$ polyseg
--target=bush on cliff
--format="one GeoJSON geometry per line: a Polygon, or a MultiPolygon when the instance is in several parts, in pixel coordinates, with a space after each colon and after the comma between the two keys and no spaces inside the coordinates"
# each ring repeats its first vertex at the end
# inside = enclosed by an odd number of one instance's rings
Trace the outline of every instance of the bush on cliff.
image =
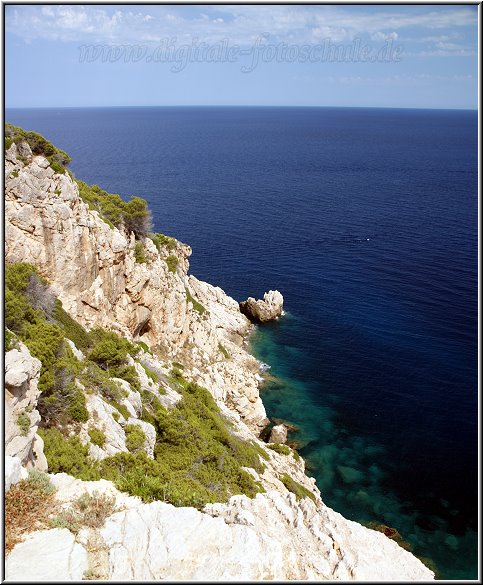
{"type": "Polygon", "coordinates": [[[100,215],[111,227],[115,226],[120,229],[125,229],[128,233],[133,232],[138,239],[146,236],[151,228],[152,224],[151,215],[145,200],[138,197],[132,197],[130,201],[126,202],[117,194],[112,194],[107,192],[97,185],[89,185],[82,181],[76,180],[79,190],[80,197],[88,204],[91,209],[98,211],[100,215]]]}
{"type": "Polygon", "coordinates": [[[31,150],[34,155],[41,155],[48,159],[54,171],[61,174],[65,173],[65,168],[72,159],[62,150],[56,147],[41,135],[35,132],[27,131],[7,123],[5,126],[5,149],[8,150],[13,143],[18,144],[22,142],[27,142],[31,150]]]}

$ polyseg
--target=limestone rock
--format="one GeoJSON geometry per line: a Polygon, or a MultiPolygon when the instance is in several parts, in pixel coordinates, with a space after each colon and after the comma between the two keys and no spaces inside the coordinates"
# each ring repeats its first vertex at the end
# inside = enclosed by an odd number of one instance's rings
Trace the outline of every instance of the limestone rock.
{"type": "Polygon", "coordinates": [[[277,443],[284,444],[287,440],[288,428],[285,424],[276,425],[272,428],[269,440],[270,443],[277,443]]]}
{"type": "Polygon", "coordinates": [[[150,262],[142,264],[136,262],[134,256],[135,240],[109,226],[79,198],[78,186],[68,174],[54,174],[44,157],[35,155],[27,165],[18,159],[16,147],[12,144],[5,161],[5,255],[8,262],[32,262],[51,283],[65,310],[87,328],[98,326],[114,329],[130,339],[136,337],[161,351],[166,359],[179,361],[186,365],[185,374],[206,386],[218,398],[224,395],[252,429],[259,433],[266,421],[265,411],[258,395],[257,368],[252,367],[254,360],[243,348],[243,339],[250,329],[250,322],[239,310],[238,303],[219,289],[187,275],[191,248],[179,242],[169,251],[162,246],[160,253],[148,237],[144,244],[150,262]],[[165,261],[168,254],[176,256],[178,263],[176,275],[169,271],[165,261]],[[226,358],[220,353],[220,344],[226,348],[230,357],[226,358]],[[195,371],[201,372],[204,378],[196,377],[195,371]]]}
{"type": "Polygon", "coordinates": [[[5,356],[5,454],[12,456],[18,456],[22,465],[45,469],[43,453],[41,449],[41,444],[37,441],[35,450],[33,446],[40,419],[40,415],[36,409],[38,397],[40,393],[38,389],[38,380],[41,366],[41,362],[32,356],[24,343],[18,342],[18,347],[7,352],[5,356]]]}
{"type": "Polygon", "coordinates": [[[274,320],[281,316],[283,312],[283,295],[278,291],[270,291],[264,294],[263,300],[256,300],[252,297],[250,297],[245,301],[241,302],[239,306],[242,313],[246,315],[250,320],[256,323],[262,323],[274,320]]]}
{"type": "Polygon", "coordinates": [[[125,433],[120,423],[126,422],[123,416],[112,406],[104,401],[99,395],[89,394],[86,397],[86,407],[89,414],[89,418],[88,422],[83,424],[79,433],[80,440],[85,444],[91,442],[87,431],[92,428],[96,428],[104,433],[106,438],[104,446],[100,447],[91,443],[89,447],[89,452],[92,457],[96,459],[102,459],[120,452],[127,452],[125,437],[125,433]]]}
{"type": "Polygon", "coordinates": [[[17,457],[12,457],[6,454],[5,459],[5,492],[8,492],[11,486],[19,482],[22,478],[22,469],[20,459],[17,457]]]}
{"type": "Polygon", "coordinates": [[[25,581],[64,581],[69,580],[81,581],[88,566],[87,553],[83,546],[75,542],[74,535],[67,529],[56,528],[51,530],[36,531],[28,535],[23,542],[16,545],[6,559],[5,566],[5,574],[6,580],[25,581]]]}

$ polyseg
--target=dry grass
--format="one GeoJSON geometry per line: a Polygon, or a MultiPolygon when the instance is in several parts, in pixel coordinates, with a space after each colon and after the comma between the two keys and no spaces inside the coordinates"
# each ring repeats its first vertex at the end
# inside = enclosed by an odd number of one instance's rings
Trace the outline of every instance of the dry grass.
{"type": "Polygon", "coordinates": [[[32,531],[48,527],[48,517],[54,509],[55,505],[53,496],[54,490],[46,475],[36,472],[32,472],[28,479],[19,482],[10,488],[5,497],[5,552],[10,552],[17,543],[21,541],[26,534],[32,531]]]}
{"type": "Polygon", "coordinates": [[[107,518],[115,512],[115,499],[104,494],[99,494],[94,491],[92,495],[85,493],[76,500],[71,508],[64,510],[49,522],[51,526],[63,528],[68,528],[71,532],[76,533],[83,527],[98,528],[102,526],[107,518]]]}

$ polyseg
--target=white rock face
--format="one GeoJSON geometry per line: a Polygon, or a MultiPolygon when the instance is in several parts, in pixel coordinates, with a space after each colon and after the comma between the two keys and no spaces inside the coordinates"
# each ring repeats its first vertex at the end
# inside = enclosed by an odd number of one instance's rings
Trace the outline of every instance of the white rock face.
{"type": "Polygon", "coordinates": [[[64,530],[55,529],[31,534],[24,543],[18,544],[7,558],[7,580],[30,579],[41,554],[56,566],[39,568],[34,580],[76,579],[89,566],[97,565],[106,579],[115,581],[130,580],[144,581],[159,580],[346,580],[432,580],[434,576],[419,560],[380,533],[368,529],[347,520],[320,502],[316,506],[308,497],[298,501],[290,492],[270,491],[251,500],[245,496],[233,496],[227,504],[210,504],[202,512],[189,508],[178,508],[162,502],[143,504],[140,499],[118,492],[109,481],[82,482],[62,473],[49,476],[57,491],[54,497],[66,508],[83,494],[105,494],[113,498],[116,510],[94,534],[82,529],[75,544],[73,535],[64,530]],[[101,557],[87,543],[94,537],[98,550],[105,551],[101,557]]]}
{"type": "Polygon", "coordinates": [[[100,396],[93,394],[88,394],[86,397],[86,407],[89,414],[89,418],[88,422],[83,424],[79,436],[84,445],[90,441],[88,433],[89,429],[95,428],[103,432],[106,438],[105,443],[102,447],[96,445],[90,444],[89,453],[94,459],[102,459],[120,452],[127,452],[124,428],[120,425],[126,422],[123,416],[113,407],[105,402],[100,396]],[[117,417],[118,421],[114,418],[117,417]]]}
{"type": "Polygon", "coordinates": [[[20,460],[21,464],[44,471],[46,467],[46,461],[43,452],[43,444],[40,438],[36,434],[40,420],[40,416],[36,408],[39,394],[38,383],[41,365],[40,361],[32,356],[26,346],[18,341],[18,348],[11,350],[5,354],[5,454],[13,457],[17,456],[20,460]]]}
{"type": "Polygon", "coordinates": [[[88,567],[87,553],[83,546],[75,542],[74,536],[68,529],[56,529],[33,532],[26,537],[24,541],[16,545],[6,559],[5,566],[5,573],[6,581],[80,581],[88,567]]]}
{"type": "Polygon", "coordinates": [[[8,492],[11,486],[19,482],[23,477],[22,472],[22,468],[20,460],[18,457],[13,457],[6,455],[5,458],[5,471],[4,475],[5,479],[5,492],[8,492]]]}
{"type": "Polygon", "coordinates": [[[274,291],[270,290],[264,294],[263,300],[256,300],[251,296],[247,300],[240,303],[240,311],[244,314],[252,321],[256,323],[262,323],[274,320],[281,316],[283,312],[283,295],[278,291],[274,291]]]}
{"type": "Polygon", "coordinates": [[[116,229],[112,229],[79,198],[77,184],[67,175],[54,174],[43,156],[33,156],[27,166],[16,157],[17,147],[13,144],[6,155],[5,215],[6,259],[10,262],[32,262],[52,284],[66,311],[86,327],[100,326],[114,329],[129,337],[134,336],[155,347],[168,358],[186,365],[185,374],[207,386],[216,398],[231,400],[231,405],[254,430],[260,431],[267,422],[265,410],[258,394],[257,363],[241,346],[243,337],[250,329],[250,323],[239,311],[238,304],[221,290],[187,275],[190,247],[178,242],[174,250],[157,249],[149,238],[145,242],[146,263],[136,263],[134,256],[134,238],[128,239],[116,229]],[[165,259],[170,254],[179,258],[176,275],[169,271],[165,259]],[[226,358],[220,350],[221,343],[231,357],[226,358]]]}

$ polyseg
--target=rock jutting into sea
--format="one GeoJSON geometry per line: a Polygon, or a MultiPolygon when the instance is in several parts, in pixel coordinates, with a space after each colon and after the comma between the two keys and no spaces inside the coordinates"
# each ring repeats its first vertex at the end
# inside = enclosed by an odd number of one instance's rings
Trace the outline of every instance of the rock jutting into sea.
{"type": "Polygon", "coordinates": [[[265,323],[279,318],[283,313],[283,304],[284,300],[282,294],[277,290],[274,291],[270,290],[264,294],[263,299],[256,300],[252,297],[250,297],[245,301],[240,302],[240,311],[249,318],[252,322],[259,323],[265,323]]]}

